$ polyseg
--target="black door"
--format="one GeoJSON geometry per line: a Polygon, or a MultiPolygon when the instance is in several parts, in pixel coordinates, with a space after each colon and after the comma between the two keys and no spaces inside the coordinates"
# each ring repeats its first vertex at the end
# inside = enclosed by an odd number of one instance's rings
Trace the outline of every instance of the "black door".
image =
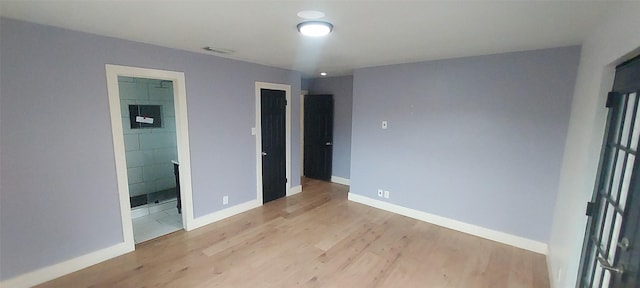
{"type": "Polygon", "coordinates": [[[262,172],[263,204],[285,196],[286,192],[286,119],[286,96],[285,91],[265,89],[261,89],[261,116],[262,160],[262,172]]]}
{"type": "Polygon", "coordinates": [[[330,181],[332,172],[333,123],[334,109],[333,95],[305,95],[304,102],[304,176],[311,178],[330,181]]]}
{"type": "Polygon", "coordinates": [[[598,174],[598,178],[592,201],[588,205],[587,214],[589,218],[586,231],[579,277],[578,281],[579,287],[638,287],[638,276],[640,261],[640,234],[639,230],[640,206],[640,175],[638,155],[638,149],[640,134],[640,118],[638,105],[640,101],[640,57],[617,67],[613,90],[608,96],[607,105],[609,112],[598,174]]]}

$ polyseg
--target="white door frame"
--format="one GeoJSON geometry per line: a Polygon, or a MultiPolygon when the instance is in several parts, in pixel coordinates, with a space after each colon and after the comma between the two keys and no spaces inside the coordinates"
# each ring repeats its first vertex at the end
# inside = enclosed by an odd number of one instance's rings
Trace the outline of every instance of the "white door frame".
{"type": "Polygon", "coordinates": [[[168,80],[173,82],[173,87],[175,111],[177,144],[179,167],[183,225],[186,230],[190,230],[193,225],[193,209],[190,162],[190,156],[188,130],[185,77],[183,72],[179,72],[106,64],[107,83],[115,160],[124,240],[125,244],[133,250],[135,249],[129,194],[126,160],[118,82],[118,76],[132,77],[168,80]]]}
{"type": "Polygon", "coordinates": [[[286,191],[286,195],[290,195],[291,181],[291,107],[291,85],[262,82],[255,81],[256,125],[256,160],[257,182],[257,200],[261,206],[263,202],[262,159],[261,130],[261,89],[268,89],[285,91],[287,105],[286,106],[286,119],[285,123],[286,127],[286,172],[287,182],[285,187],[286,191]]]}

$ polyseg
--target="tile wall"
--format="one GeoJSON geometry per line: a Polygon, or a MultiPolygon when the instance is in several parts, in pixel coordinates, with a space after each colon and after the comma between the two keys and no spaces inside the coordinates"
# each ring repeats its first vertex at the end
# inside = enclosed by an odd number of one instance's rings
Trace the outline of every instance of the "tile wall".
{"type": "Polygon", "coordinates": [[[164,81],[161,87],[159,80],[128,77],[118,77],[121,108],[130,196],[137,196],[176,187],[171,160],[177,160],[177,151],[174,104],[173,99],[173,88],[172,83],[164,81]],[[129,118],[129,105],[161,105],[162,128],[131,129],[129,118]]]}

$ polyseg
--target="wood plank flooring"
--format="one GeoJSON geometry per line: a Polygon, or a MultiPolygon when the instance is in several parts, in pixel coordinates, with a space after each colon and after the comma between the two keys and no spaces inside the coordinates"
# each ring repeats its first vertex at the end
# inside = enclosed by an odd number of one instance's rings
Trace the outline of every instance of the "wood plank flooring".
{"type": "Polygon", "coordinates": [[[37,287],[492,287],[549,287],[544,256],[516,248],[348,201],[346,186],[313,180],[305,180],[303,193],[277,200],[258,208],[189,232],[180,231],[137,245],[135,251],[43,284],[37,287]]]}

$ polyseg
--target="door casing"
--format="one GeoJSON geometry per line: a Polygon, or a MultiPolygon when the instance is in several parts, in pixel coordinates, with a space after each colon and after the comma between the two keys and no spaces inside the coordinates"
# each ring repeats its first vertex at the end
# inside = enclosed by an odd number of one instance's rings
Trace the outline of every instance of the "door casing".
{"type": "Polygon", "coordinates": [[[262,206],[263,200],[262,160],[262,152],[261,105],[261,89],[268,89],[285,91],[285,97],[287,102],[285,115],[286,145],[286,174],[287,180],[285,188],[287,197],[291,192],[291,128],[291,85],[262,82],[255,81],[255,116],[256,121],[255,125],[256,137],[256,148],[255,152],[256,160],[257,195],[256,195],[258,202],[262,206]]]}
{"type": "Polygon", "coordinates": [[[129,192],[125,150],[123,133],[119,90],[118,83],[118,76],[122,76],[166,80],[173,81],[174,104],[175,108],[177,145],[180,177],[183,225],[186,231],[194,229],[194,224],[190,162],[190,158],[186,96],[185,74],[181,72],[106,64],[107,85],[116,169],[124,242],[131,250],[135,249],[129,192]]]}

